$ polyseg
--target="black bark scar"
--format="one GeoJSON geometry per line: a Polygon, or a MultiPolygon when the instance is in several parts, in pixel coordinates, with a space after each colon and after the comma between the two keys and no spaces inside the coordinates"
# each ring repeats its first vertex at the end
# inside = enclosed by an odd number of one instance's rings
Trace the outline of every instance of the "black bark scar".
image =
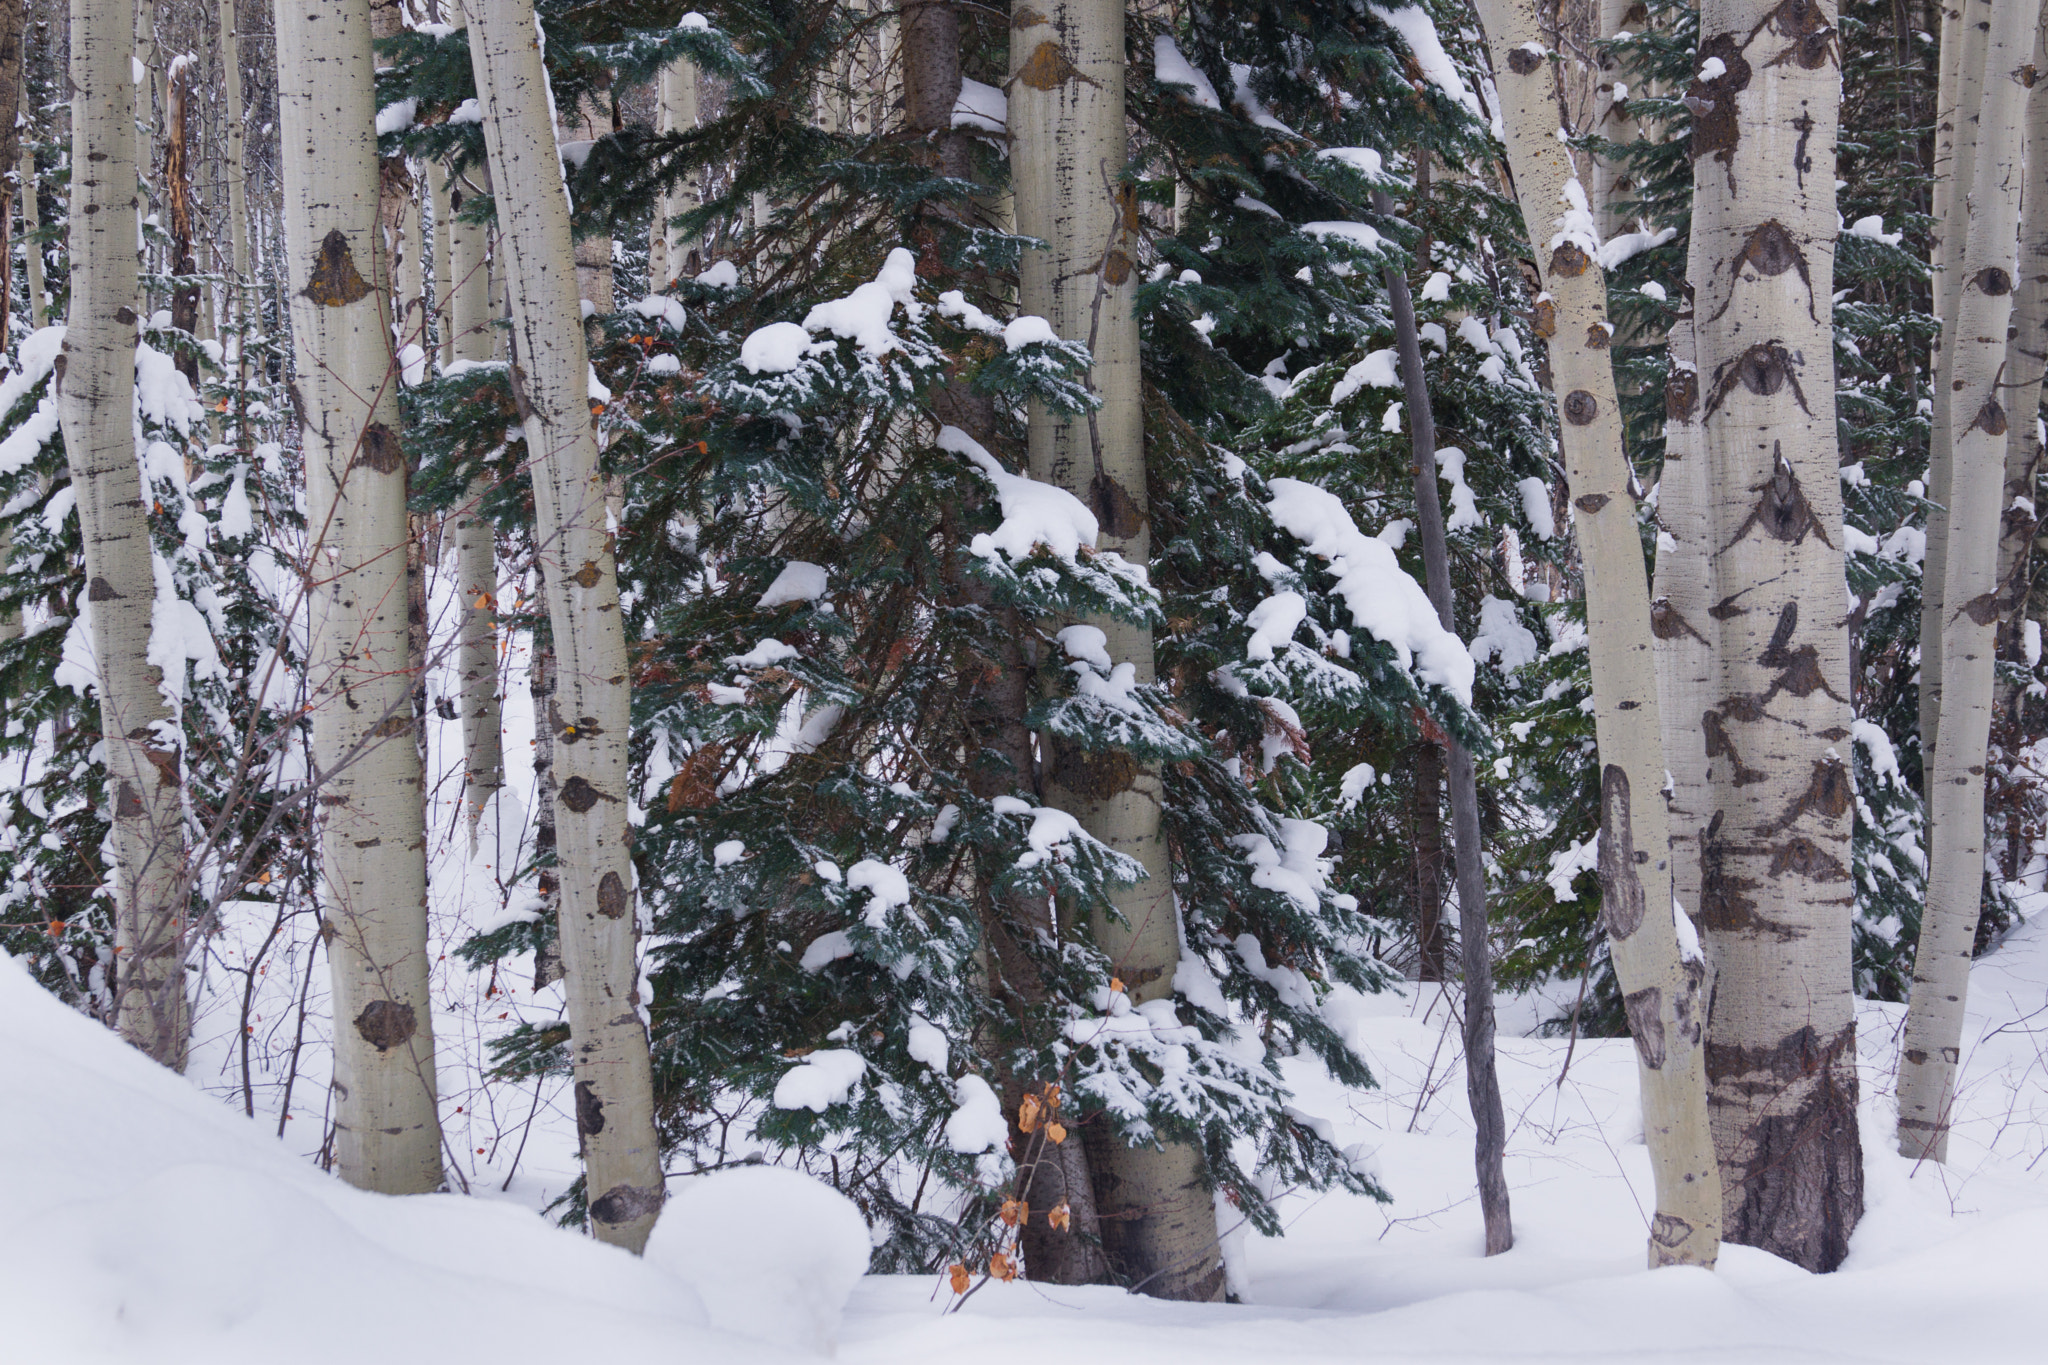
{"type": "Polygon", "coordinates": [[[1754,526],[1761,526],[1768,536],[1796,546],[1810,533],[1830,548],[1834,548],[1815,516],[1794,471],[1783,456],[1781,443],[1774,442],[1773,474],[1764,483],[1750,487],[1750,491],[1760,494],[1758,502],[1724,548],[1740,542],[1754,526]]]}
{"type": "Polygon", "coordinates": [[[1755,228],[1730,264],[1730,282],[1728,294],[1720,308],[1707,322],[1718,321],[1732,305],[1736,287],[1746,266],[1754,267],[1760,275],[1774,278],[1796,268],[1800,278],[1809,290],[1809,315],[1817,323],[1817,300],[1808,262],[1794,241],[1791,232],[1779,221],[1771,219],[1755,228]]]}
{"type": "Polygon", "coordinates": [[[1717,367],[1713,389],[1702,416],[1702,424],[1708,421],[1737,384],[1757,396],[1772,396],[1789,384],[1802,411],[1813,415],[1794,372],[1795,365],[1799,363],[1776,339],[1754,344],[1737,357],[1717,367]]]}

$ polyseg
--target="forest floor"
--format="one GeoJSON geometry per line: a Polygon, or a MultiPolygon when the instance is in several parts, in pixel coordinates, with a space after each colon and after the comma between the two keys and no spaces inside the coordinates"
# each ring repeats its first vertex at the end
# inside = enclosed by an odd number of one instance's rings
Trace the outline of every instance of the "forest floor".
{"type": "MultiPolygon", "coordinates": [[[[857,1285],[838,1331],[837,1359],[850,1365],[1041,1360],[1053,1354],[1123,1362],[1513,1361],[1974,1362],[2041,1360],[2041,1286],[2048,1281],[2048,915],[2039,916],[1976,966],[1952,1163],[1915,1167],[1890,1152],[1899,1006],[1865,1005],[1860,1021],[1867,1212],[1839,1273],[1815,1277],[1750,1248],[1726,1247],[1718,1272],[1641,1269],[1650,1197],[1629,1042],[1521,1037],[1555,1002],[1516,1000],[1503,1009],[1501,1053],[1517,1246],[1486,1260],[1471,1185],[1470,1129],[1448,1000],[1418,990],[1352,1000],[1346,1026],[1382,1082],[1379,1091],[1349,1095],[1304,1065],[1293,1079],[1301,1107],[1335,1123],[1340,1141],[1372,1145],[1392,1205],[1341,1195],[1283,1195],[1287,1236],[1229,1238],[1238,1306],[1170,1305],[1114,1292],[989,1283],[957,1313],[934,1278],[870,1277],[857,1285]]],[[[0,961],[0,1356],[11,1362],[414,1362],[524,1358],[773,1362],[805,1353],[704,1327],[699,1297],[671,1274],[555,1228],[509,1198],[380,1199],[347,1189],[214,1097],[151,1064],[0,961]]],[[[774,1295],[804,1293],[799,1276],[737,1322],[776,1338],[774,1295]]]]}

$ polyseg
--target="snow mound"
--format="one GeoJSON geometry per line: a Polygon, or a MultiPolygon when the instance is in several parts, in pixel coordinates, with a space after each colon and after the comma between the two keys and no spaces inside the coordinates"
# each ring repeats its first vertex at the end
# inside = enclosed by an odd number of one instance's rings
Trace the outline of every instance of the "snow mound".
{"type": "Polygon", "coordinates": [[[0,1358],[24,1362],[184,1362],[242,1365],[289,1359],[296,1365],[359,1365],[366,1360],[677,1358],[700,1362],[761,1362],[785,1358],[780,1351],[707,1331],[705,1306],[689,1285],[619,1250],[563,1230],[516,1204],[449,1194],[391,1198],[355,1191],[302,1159],[320,1134],[292,1132],[284,1144],[47,994],[10,957],[0,956],[0,1092],[8,1097],[0,1144],[0,1314],[7,1326],[0,1358]]]}
{"type": "MultiPolygon", "coordinates": [[[[848,1298],[866,1270],[872,1245],[867,1224],[852,1201],[826,1185],[794,1170],[753,1165],[690,1180],[670,1199],[644,1253],[649,1264],[697,1287],[714,1327],[774,1344],[823,1353],[831,1351],[848,1298]]],[[[690,1358],[672,1349],[656,1358],[690,1358]]]]}

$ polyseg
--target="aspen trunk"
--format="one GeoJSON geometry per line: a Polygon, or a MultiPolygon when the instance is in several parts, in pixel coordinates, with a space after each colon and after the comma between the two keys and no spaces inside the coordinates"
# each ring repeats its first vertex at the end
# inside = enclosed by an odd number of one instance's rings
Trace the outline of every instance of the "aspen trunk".
{"type": "MultiPolygon", "coordinates": [[[[188,141],[188,112],[191,64],[177,60],[166,86],[165,140],[162,189],[165,200],[171,244],[170,274],[189,279],[199,271],[193,255],[194,213],[188,141]]],[[[200,329],[199,285],[195,282],[173,286],[170,312],[172,326],[196,337],[200,329]]],[[[197,391],[199,383],[197,356],[187,354],[177,357],[177,366],[197,391]]]]}
{"type": "MultiPolygon", "coordinates": [[[[46,285],[42,243],[38,239],[40,232],[39,187],[34,148],[24,139],[19,155],[19,200],[21,213],[28,308],[27,315],[31,328],[40,327],[45,322],[46,285]]],[[[22,99],[26,98],[25,82],[22,99]]],[[[23,119],[28,116],[24,108],[23,119]]]]}
{"type": "Polygon", "coordinates": [[[1533,0],[1482,0],[1478,7],[1498,83],[1511,168],[1544,292],[1537,303],[1538,331],[1547,338],[1554,390],[1561,401],[1561,439],[1584,572],[1598,750],[1602,766],[1600,862],[1603,921],[1637,1049],[1645,1129],[1658,1198],[1647,1254],[1651,1265],[1715,1263],[1720,1235],[1720,1193],[1706,1113],[1702,1047],[1703,965],[1684,954],[1672,909],[1667,816],[1660,795],[1665,777],[1649,597],[1610,355],[1604,275],[1596,262],[1589,203],[1568,149],[1556,136],[1563,58],[1546,45],[1533,0]]]}
{"type": "MultiPolygon", "coordinates": [[[[1610,54],[1602,56],[1595,95],[1593,131],[1599,136],[1623,146],[1636,141],[1642,133],[1631,109],[1631,98],[1646,93],[1638,89],[1634,66],[1619,56],[1610,54]]],[[[1603,239],[1627,230],[1627,220],[1620,204],[1635,192],[1627,163],[1615,158],[1600,157],[1595,160],[1594,202],[1599,216],[1599,229],[1603,239]]],[[[1642,0],[1600,0],[1598,38],[1610,39],[1623,30],[1648,24],[1647,10],[1642,0]]]]}
{"type": "Polygon", "coordinates": [[[132,424],[138,295],[136,192],[130,75],[133,10],[124,0],[72,0],[70,73],[73,119],[69,325],[57,363],[56,391],[84,547],[87,591],[81,608],[90,612],[113,830],[117,972],[114,1016],[124,1038],[167,1066],[182,1070],[190,1027],[183,972],[186,926],[182,783],[174,720],[160,691],[161,669],[147,662],[155,594],[150,535],[132,424]]]}
{"type": "MultiPolygon", "coordinates": [[[[1998,658],[2023,663],[2022,631],[2031,576],[2031,550],[2040,519],[2036,498],[2042,451],[2039,412],[2044,369],[2048,369],[2048,99],[2040,96],[2038,84],[2026,101],[2026,182],[2023,188],[2018,262],[2004,383],[2012,387],[1997,574],[2001,613],[1998,658]]],[[[2010,715],[2017,695],[2013,686],[2000,682],[1992,716],[2010,715]]],[[[2033,62],[2037,70],[2048,70],[2048,22],[2038,27],[2033,62]]]]}
{"type": "MultiPolygon", "coordinates": [[[[8,186],[5,173],[23,158],[21,131],[25,118],[12,121],[0,120],[0,165],[0,351],[4,351],[10,343],[12,280],[12,253],[9,240],[11,210],[16,192],[32,192],[33,176],[21,176],[18,186],[8,186]]],[[[26,85],[24,69],[24,36],[28,17],[26,0],[0,0],[0,110],[23,107],[26,85]]],[[[35,299],[31,296],[31,328],[33,324],[35,299]]]]}
{"type": "Polygon", "coordinates": [[[1695,123],[1691,278],[1701,387],[1700,431],[1712,496],[1714,616],[1719,618],[1717,699],[1701,721],[1713,803],[1704,842],[1701,917],[1716,974],[1708,1051],[1711,1113],[1722,1176],[1726,1236],[1819,1272],[1839,1265],[1863,1206],[1850,948],[1853,901],[1848,658],[1832,354],[1835,146],[1840,83],[1833,4],[1774,5],[1766,0],[1705,0],[1702,16],[1702,70],[1719,73],[1693,83],[1688,97],[1713,107],[1695,123]]]}
{"type": "Polygon", "coordinates": [[[249,276],[249,246],[246,197],[244,103],[236,0],[220,0],[220,50],[226,103],[223,127],[223,141],[233,279],[231,288],[235,301],[236,324],[246,321],[243,291],[249,276]]]}
{"type": "Polygon", "coordinates": [[[327,6],[281,6],[276,19],[291,320],[306,463],[313,634],[309,665],[335,1021],[335,1164],[352,1184],[386,1193],[430,1192],[442,1182],[426,936],[425,839],[408,655],[406,463],[400,440],[393,353],[383,305],[383,253],[378,246],[378,164],[373,134],[368,0],[339,0],[327,6]]]}
{"type": "MultiPolygon", "coordinates": [[[[1049,249],[1025,251],[1020,267],[1021,308],[1046,318],[1061,337],[1088,342],[1094,358],[1090,382],[1104,405],[1089,417],[1062,418],[1033,405],[1028,426],[1032,475],[1074,491],[1097,512],[1104,546],[1143,564],[1149,545],[1137,326],[1133,311],[1136,204],[1113,188],[1126,160],[1123,8],[1114,0],[1019,1],[1012,13],[1008,120],[1019,232],[1049,243],[1049,249]]],[[[1170,995],[1181,948],[1160,811],[1160,772],[1119,755],[1093,755],[1057,743],[1048,745],[1048,800],[1076,815],[1091,834],[1139,861],[1149,878],[1117,896],[1123,923],[1099,917],[1092,932],[1137,1004],[1170,995]]],[[[1225,1289],[1213,1204],[1199,1151],[1190,1145],[1127,1148],[1089,1124],[1089,1149],[1105,1246],[1113,1271],[1125,1283],[1161,1298],[1219,1300],[1225,1289]]],[[[1155,678],[1150,629],[1101,620],[1112,659],[1132,664],[1142,684],[1155,678]]]]}
{"type": "MultiPolygon", "coordinates": [[[[495,528],[479,508],[491,485],[480,479],[469,487],[464,504],[455,517],[458,589],[462,597],[458,663],[469,822],[473,841],[481,814],[504,783],[498,649],[495,615],[498,583],[495,553],[495,528]]],[[[496,331],[492,326],[487,229],[481,225],[451,220],[449,227],[448,295],[443,304],[456,359],[488,362],[493,356],[496,331]]],[[[459,183],[446,195],[451,214],[459,211],[465,196],[459,183]]],[[[484,180],[488,185],[488,171],[477,170],[484,180]]]]}
{"type": "MultiPolygon", "coordinates": [[[[691,257],[697,246],[675,225],[674,219],[701,206],[700,172],[693,171],[675,188],[666,192],[657,200],[657,213],[650,244],[650,288],[656,291],[693,270],[691,257]]],[[[661,71],[658,87],[658,131],[665,133],[693,130],[699,117],[699,73],[694,63],[682,58],[661,71]]]]}
{"type": "Polygon", "coordinates": [[[449,178],[437,168],[429,167],[423,173],[433,218],[431,289],[431,305],[424,315],[433,322],[432,346],[424,336],[421,343],[431,355],[437,353],[443,365],[455,359],[450,313],[451,255],[452,251],[450,185],[449,178]]]}
{"type": "MultiPolygon", "coordinates": [[[[1468,1098],[1475,1126],[1475,1166],[1488,1256],[1510,1251],[1514,1242],[1509,1196],[1503,1170],[1506,1129],[1495,1060],[1495,1029],[1486,892],[1476,781],[1472,755],[1453,738],[1445,744],[1453,817],[1464,993],[1464,1039],[1468,1098]]],[[[1455,633],[1450,571],[1438,482],[1434,423],[1413,305],[1405,273],[1390,266],[1385,273],[1399,350],[1412,437],[1417,511],[1429,596],[1443,629],[1455,633]]],[[[1375,192],[1375,208],[1390,217],[1394,208],[1384,192],[1375,192]]]]}
{"type": "MultiPolygon", "coordinates": [[[[590,234],[574,240],[573,247],[580,298],[593,303],[596,317],[614,312],[613,244],[609,234],[590,234]]],[[[611,132],[609,115],[593,97],[580,107],[558,109],[558,137],[561,142],[592,142],[611,132]]]]}
{"type": "Polygon", "coordinates": [[[600,1239],[640,1251],[664,1199],[664,1180],[654,1125],[647,1029],[640,1018],[626,767],[629,712],[627,661],[595,429],[588,404],[588,361],[580,315],[569,211],[531,0],[474,0],[467,6],[473,58],[494,185],[499,188],[499,246],[512,313],[513,389],[524,421],[535,495],[536,526],[554,647],[556,691],[542,720],[553,733],[561,897],[560,938],[567,983],[577,1111],[593,1228],[600,1239]]]}
{"type": "Polygon", "coordinates": [[[1695,916],[1701,911],[1701,851],[1712,808],[1707,753],[1700,720],[1718,700],[1718,622],[1713,613],[1711,494],[1699,425],[1699,389],[1693,316],[1689,308],[1672,325],[1667,335],[1672,369],[1666,388],[1665,456],[1658,500],[1658,517],[1662,531],[1656,561],[1651,617],[1655,645],[1660,719],[1670,783],[1667,794],[1674,899],[1683,910],[1695,916]]]}
{"type": "Polygon", "coordinates": [[[1950,408],[1952,479],[1948,503],[1952,527],[1970,529],[1947,537],[1940,644],[1943,661],[1940,734],[1928,785],[1931,828],[1928,891],[1907,1014],[1899,1079],[1899,1147],[1907,1158],[1945,1160],[1971,954],[1981,908],[1984,861],[1985,765],[1995,666],[1994,631],[1999,614],[1996,539],[1987,533],[1999,518],[2009,422],[2001,400],[2013,303],[2013,265],[2027,98],[2041,0],[2001,0],[1992,13],[1981,83],[1980,136],[1966,243],[1959,259],[1962,286],[1950,359],[1955,391],[1950,408]]]}
{"type": "MultiPolygon", "coordinates": [[[[1939,644],[1948,594],[1945,580],[1952,471],[1954,372],[1962,280],[1961,257],[1969,229],[1973,187],[1977,169],[1985,58],[1993,8],[1992,0],[1944,0],[1956,6],[1954,102],[1938,126],[1933,295],[1941,327],[1935,361],[1927,497],[1937,505],[1928,515],[1926,552],[1923,561],[1919,701],[1924,796],[1931,800],[1930,778],[1938,745],[1944,660],[1939,644]],[[1949,148],[1948,175],[1942,178],[1941,140],[1946,134],[1949,148]]],[[[1943,23],[1943,83],[1947,84],[1949,26],[1943,23]]]]}

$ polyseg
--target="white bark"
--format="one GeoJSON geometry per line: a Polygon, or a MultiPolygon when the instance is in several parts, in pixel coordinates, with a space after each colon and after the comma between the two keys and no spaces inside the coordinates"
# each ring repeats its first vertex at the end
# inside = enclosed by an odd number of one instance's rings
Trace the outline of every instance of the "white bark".
{"type": "MultiPolygon", "coordinates": [[[[1623,146],[1639,140],[1642,131],[1631,109],[1633,98],[1641,96],[1634,65],[1613,54],[1601,59],[1594,101],[1593,133],[1623,146]],[[1628,98],[1617,101],[1618,85],[1627,89],[1628,98]]],[[[1595,159],[1593,195],[1603,239],[1627,230],[1627,220],[1619,202],[1634,197],[1633,181],[1625,161],[1603,157],[1595,159]]],[[[1629,16],[1642,10],[1641,0],[1601,0],[1597,36],[1609,40],[1635,22],[1629,16]]]]}
{"type": "Polygon", "coordinates": [[[313,635],[308,669],[322,828],[322,870],[335,998],[335,1164],[350,1183],[387,1193],[430,1192],[442,1182],[426,946],[425,857],[421,780],[408,664],[406,463],[400,442],[393,351],[384,311],[368,0],[340,0],[322,6],[279,6],[277,32],[284,213],[298,407],[303,421],[308,517],[315,548],[309,566],[313,635]]]}
{"type": "MultiPolygon", "coordinates": [[[[701,206],[700,172],[694,171],[677,186],[659,197],[650,246],[649,287],[658,291],[682,274],[694,244],[672,220],[701,206]]],[[[658,85],[658,131],[665,133],[694,130],[699,117],[699,71],[687,58],[678,60],[662,70],[658,85]]]]}
{"type": "Polygon", "coordinates": [[[1668,333],[1672,372],[1666,388],[1665,456],[1658,500],[1658,519],[1663,532],[1656,560],[1651,619],[1655,637],[1659,711],[1670,784],[1665,796],[1669,818],[1674,899],[1687,913],[1697,915],[1701,907],[1701,850],[1712,807],[1701,719],[1718,700],[1718,622],[1713,615],[1711,492],[1699,425],[1700,397],[1692,314],[1688,312],[1675,321],[1668,333]]]}
{"type": "Polygon", "coordinates": [[[1649,595],[1613,374],[1604,276],[1593,256],[1587,198],[1568,149],[1556,136],[1562,57],[1548,51],[1534,0],[1480,0],[1478,10],[1492,54],[1510,163],[1542,282],[1537,331],[1547,339],[1577,537],[1584,566],[1597,741],[1603,770],[1601,847],[1602,917],[1637,1047],[1645,1129],[1658,1196],[1648,1249],[1649,1264],[1713,1264],[1718,1253],[1720,1197],[1706,1114],[1702,1048],[1701,965],[1683,957],[1672,912],[1663,756],[1649,595]]]}
{"type": "MultiPolygon", "coordinates": [[[[462,598],[458,664],[469,820],[473,839],[481,813],[503,784],[500,682],[495,611],[497,580],[494,527],[478,508],[491,485],[480,479],[471,485],[455,518],[458,588],[462,598]]],[[[458,221],[450,224],[446,299],[443,304],[456,359],[484,362],[493,358],[497,330],[492,327],[487,228],[458,221]]],[[[464,196],[459,185],[447,198],[452,215],[464,196]]],[[[479,168],[471,172],[488,185],[488,171],[479,168]]]]}
{"type": "Polygon", "coordinates": [[[1713,799],[1704,842],[1700,916],[1716,976],[1708,1051],[1710,1109],[1721,1166],[1726,1240],[1762,1247],[1813,1271],[1835,1268],[1863,1208],[1850,950],[1853,897],[1848,657],[1833,371],[1832,300],[1839,47],[1831,0],[1802,7],[1765,0],[1705,0],[1700,59],[1719,61],[1720,75],[1692,84],[1689,97],[1711,107],[1695,121],[1691,279],[1701,385],[1700,427],[1712,500],[1715,616],[1719,618],[1717,698],[1701,723],[1713,799]]]}
{"type": "MultiPolygon", "coordinates": [[[[1138,335],[1133,309],[1136,212],[1112,187],[1126,160],[1124,13],[1117,0],[1020,0],[1012,12],[1008,117],[1018,231],[1049,243],[1049,250],[1027,250],[1020,265],[1021,309],[1047,318],[1061,337],[1086,341],[1094,353],[1091,381],[1104,406],[1093,416],[1065,419],[1034,405],[1028,422],[1031,473],[1075,492],[1098,513],[1102,545],[1142,564],[1149,552],[1138,335]]],[[[1078,816],[1091,834],[1141,862],[1149,878],[1116,898],[1125,924],[1099,918],[1093,933],[1137,1003],[1168,996],[1181,949],[1160,812],[1160,773],[1118,754],[1091,755],[1055,743],[1048,746],[1048,799],[1078,816]]],[[[1218,1300],[1225,1290],[1212,1197],[1204,1187],[1201,1154],[1194,1147],[1128,1148],[1109,1138],[1089,1147],[1106,1250],[1115,1273],[1157,1298],[1218,1300]]],[[[1150,630],[1103,620],[1110,655],[1134,666],[1141,684],[1155,678],[1150,630]]]]}
{"type": "Polygon", "coordinates": [[[1999,517],[2009,422],[2003,403],[2025,125],[2040,0],[2001,0],[1992,12],[1981,82],[1980,129],[1966,241],[1956,274],[1961,286],[1950,356],[1952,477],[1948,503],[1951,525],[1971,531],[1946,537],[1940,644],[1943,676],[1938,742],[1929,783],[1930,873],[1899,1072],[1899,1146],[1904,1156],[1944,1161],[1971,955],[1980,908],[1984,866],[1985,757],[1991,717],[1998,601],[1997,538],[1988,533],[1999,517]]]}
{"type": "Polygon", "coordinates": [[[1959,11],[1953,32],[1944,20],[1943,90],[1949,83],[1949,38],[1955,37],[1954,108],[1945,105],[1937,130],[1933,293],[1941,327],[1935,358],[1927,497],[1938,505],[1928,515],[1926,552],[1923,562],[1919,700],[1924,795],[1938,745],[1944,659],[1938,644],[1949,594],[1945,583],[1952,462],[1954,373],[1963,273],[1959,267],[1969,227],[1973,186],[1977,169],[1985,54],[1994,6],[1991,0],[1945,0],[1959,11]],[[1947,175],[1943,177],[1942,139],[1948,143],[1947,175]]]}
{"type": "MultiPolygon", "coordinates": [[[[28,318],[31,329],[42,326],[45,320],[46,284],[42,242],[35,238],[41,230],[38,197],[38,179],[34,152],[29,136],[24,136],[19,165],[19,192],[28,303],[28,318]]],[[[22,94],[24,119],[29,116],[26,108],[27,84],[24,80],[22,94]]]]}
{"type": "Polygon", "coordinates": [[[236,0],[220,0],[219,21],[219,45],[226,103],[223,127],[224,169],[229,198],[228,207],[233,278],[229,286],[236,300],[234,312],[237,324],[243,321],[245,308],[241,292],[248,279],[249,265],[245,164],[245,116],[236,0]]]}
{"type": "MultiPolygon", "coordinates": [[[[2004,383],[2011,386],[2008,406],[2011,426],[2005,468],[1997,578],[2001,612],[1999,654],[2006,659],[2024,658],[2017,635],[2026,614],[2033,539],[2040,525],[2037,499],[2042,447],[2039,413],[2044,368],[2048,368],[2048,91],[2039,80],[2028,95],[2025,131],[2027,178],[2023,188],[2019,254],[2004,383]]],[[[2037,26],[2034,61],[2037,70],[2048,70],[2048,23],[2037,26]]],[[[2013,702],[2015,689],[2001,684],[1993,715],[2005,714],[2013,702]]]]}
{"type": "Polygon", "coordinates": [[[71,73],[73,121],[69,324],[57,364],[55,386],[85,552],[86,599],[80,609],[89,610],[113,825],[117,972],[116,1019],[123,1037],[166,1065],[182,1070],[190,1027],[182,966],[187,926],[181,771],[175,724],[160,690],[162,671],[146,661],[155,593],[150,534],[134,436],[133,413],[138,288],[136,190],[130,73],[133,10],[125,0],[71,0],[71,73]]]}
{"type": "Polygon", "coordinates": [[[616,572],[587,385],[589,366],[579,314],[570,218],[531,0],[471,0],[467,7],[475,71],[499,212],[499,247],[513,315],[513,388],[524,419],[535,496],[536,528],[555,654],[557,690],[542,719],[554,737],[562,957],[567,981],[578,1129],[582,1140],[593,1228],[599,1238],[639,1251],[665,1197],[654,1121],[648,1036],[640,1017],[627,788],[628,675],[616,572]]]}

